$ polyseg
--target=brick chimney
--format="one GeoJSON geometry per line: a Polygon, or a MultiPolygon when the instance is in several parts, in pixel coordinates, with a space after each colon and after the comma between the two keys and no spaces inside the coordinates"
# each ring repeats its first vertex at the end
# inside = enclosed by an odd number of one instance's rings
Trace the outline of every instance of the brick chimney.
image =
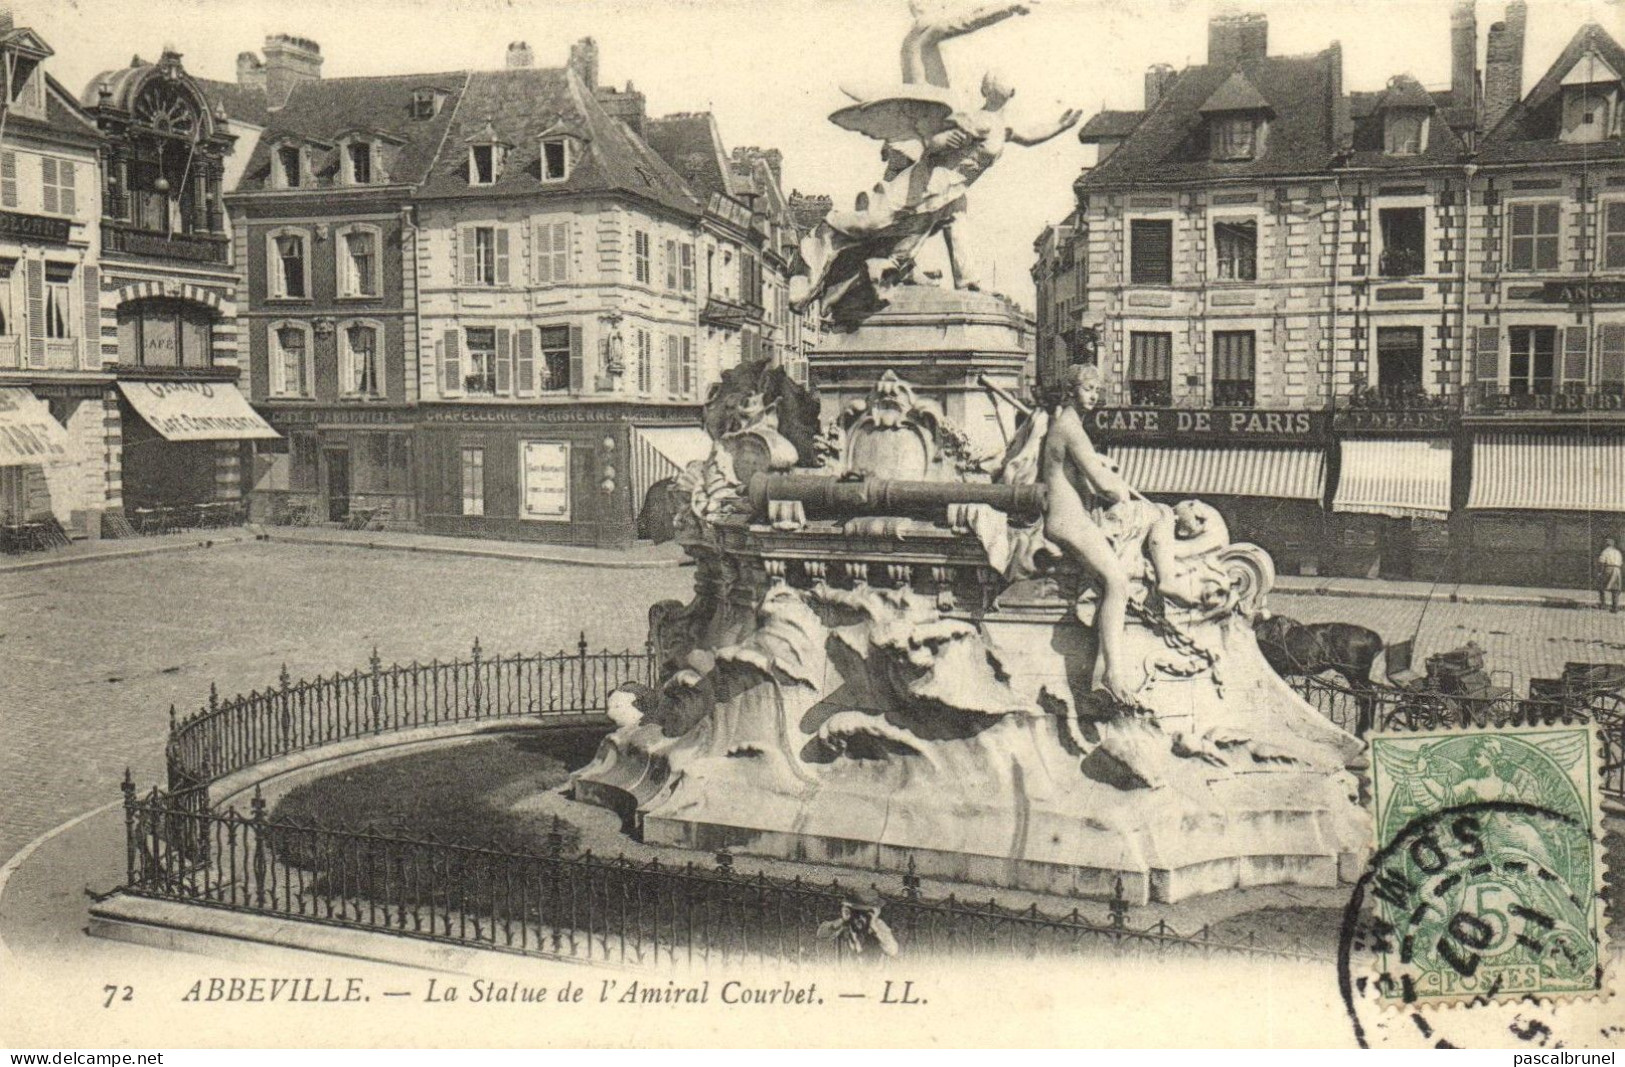
{"type": "Polygon", "coordinates": [[[1157,63],[1148,68],[1144,80],[1144,110],[1149,111],[1159,103],[1175,76],[1174,67],[1165,63],[1157,63]]]}
{"type": "Polygon", "coordinates": [[[520,69],[534,67],[534,55],[528,43],[521,41],[514,41],[507,46],[506,59],[506,68],[511,69],[520,69]]]}
{"type": "Polygon", "coordinates": [[[758,158],[766,163],[776,184],[782,182],[782,152],[776,148],[762,149],[756,146],[734,147],[732,154],[732,159],[734,163],[745,168],[746,173],[758,158]]]}
{"type": "Polygon", "coordinates": [[[646,102],[644,95],[634,89],[632,82],[628,81],[623,92],[611,86],[598,86],[594,92],[594,97],[609,115],[620,120],[642,138],[646,114],[645,106],[646,102]]]}
{"type": "Polygon", "coordinates": [[[1222,66],[1238,66],[1260,60],[1267,56],[1268,31],[1267,16],[1255,12],[1214,16],[1210,19],[1208,43],[1208,64],[1222,66]]]}
{"type": "Polygon", "coordinates": [[[1452,9],[1450,38],[1451,58],[1451,86],[1454,110],[1465,111],[1476,106],[1478,88],[1477,49],[1477,26],[1474,0],[1458,0],[1452,9]]]}
{"type": "Polygon", "coordinates": [[[256,53],[249,51],[239,52],[236,61],[236,80],[238,85],[245,88],[264,91],[266,87],[265,67],[256,53]]]}
{"type": "Polygon", "coordinates": [[[1506,9],[1506,19],[1490,27],[1487,44],[1484,79],[1484,124],[1486,129],[1492,129],[1522,97],[1522,70],[1527,11],[1524,0],[1511,0],[1506,9]]]}
{"type": "Polygon", "coordinates": [[[596,90],[598,86],[599,60],[598,47],[594,38],[585,37],[572,44],[570,50],[569,65],[589,90],[596,90]]]}
{"type": "Polygon", "coordinates": [[[265,86],[268,106],[273,108],[282,107],[297,84],[320,79],[323,60],[319,45],[313,40],[285,34],[268,36],[263,47],[265,86]]]}

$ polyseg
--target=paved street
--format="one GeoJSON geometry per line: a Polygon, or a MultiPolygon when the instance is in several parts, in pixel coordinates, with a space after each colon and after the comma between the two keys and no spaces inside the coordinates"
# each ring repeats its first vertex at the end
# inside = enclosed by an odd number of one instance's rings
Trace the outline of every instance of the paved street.
{"type": "MultiPolygon", "coordinates": [[[[273,682],[284,662],[294,678],[360,666],[376,644],[384,661],[466,655],[475,634],[489,652],[570,648],[583,628],[594,647],[640,645],[649,603],[667,597],[686,598],[694,572],[684,569],[625,571],[486,559],[373,552],[352,548],[252,542],[209,549],[0,576],[0,653],[6,665],[0,708],[0,859],[9,855],[37,834],[117,796],[116,783],[127,763],[143,785],[159,782],[168,705],[186,710],[203,703],[212,680],[225,696],[273,682]]],[[[1529,677],[1555,675],[1567,660],[1625,660],[1625,617],[1584,610],[1276,594],[1272,608],[1305,621],[1343,620],[1369,626],[1389,641],[1403,640],[1423,620],[1417,649],[1423,656],[1475,639],[1488,650],[1491,669],[1511,671],[1520,687],[1529,677]]]]}
{"type": "Polygon", "coordinates": [[[626,571],[471,558],[420,556],[342,548],[251,542],[231,546],[0,576],[0,661],[5,665],[0,704],[0,861],[47,828],[118,797],[117,783],[127,763],[143,786],[160,782],[167,709],[172,702],[184,711],[202,704],[213,681],[225,696],[274,682],[284,662],[294,679],[362,666],[375,645],[384,661],[467,656],[475,635],[489,653],[573,648],[583,628],[594,648],[640,646],[645,636],[647,606],[657,599],[687,595],[693,572],[687,569],[626,571]]]}

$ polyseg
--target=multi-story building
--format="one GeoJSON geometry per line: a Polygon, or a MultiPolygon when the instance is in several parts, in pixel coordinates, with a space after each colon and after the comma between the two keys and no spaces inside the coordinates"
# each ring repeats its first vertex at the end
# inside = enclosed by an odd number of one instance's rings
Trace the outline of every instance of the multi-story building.
{"type": "Polygon", "coordinates": [[[171,49],[155,63],[138,61],[92,78],[80,101],[105,136],[100,172],[100,325],[94,340],[99,358],[113,366],[119,393],[118,418],[107,426],[113,470],[108,490],[109,525],[128,517],[138,527],[167,526],[166,509],[202,505],[236,511],[242,498],[240,460],[242,441],[277,436],[252,410],[238,389],[238,274],[231,248],[222,196],[235,138],[222,109],[214,106],[171,49]]]}
{"type": "Polygon", "coordinates": [[[601,545],[629,545],[648,488],[710,450],[698,413],[709,386],[739,361],[775,358],[802,367],[807,336],[782,295],[795,231],[777,185],[777,153],[749,151],[730,158],[713,136],[705,144],[717,170],[717,192],[697,190],[650,141],[660,141],[639,93],[598,84],[597,44],[578,40],[565,66],[539,69],[523,41],[510,45],[503,70],[321,81],[319,51],[309,42],[274,37],[261,64],[239,63],[272,86],[292,64],[292,88],[269,102],[267,126],[232,203],[247,272],[254,399],[289,439],[286,459],[260,458],[258,496],[294,500],[293,513],[333,522],[360,511],[442,532],[601,545]]]}
{"type": "Polygon", "coordinates": [[[343,521],[355,510],[390,524],[410,524],[418,519],[418,469],[414,453],[418,402],[423,398],[418,313],[422,250],[414,198],[450,131],[469,76],[461,72],[322,80],[320,47],[305,39],[279,35],[266,40],[264,63],[239,62],[251,80],[262,81],[269,98],[268,123],[229,202],[235,219],[235,244],[246,275],[247,310],[244,314],[252,399],[284,438],[260,449],[252,462],[255,514],[267,520],[343,521]]]}
{"type": "Polygon", "coordinates": [[[120,406],[110,367],[104,363],[98,262],[101,246],[97,175],[102,136],[75,97],[46,72],[53,50],[35,31],[13,25],[9,14],[0,15],[0,249],[0,523],[7,538],[38,545],[67,536],[100,537],[103,513],[118,502],[117,430],[120,406]]]}
{"type": "Polygon", "coordinates": [[[1035,373],[1038,380],[1048,383],[1058,382],[1065,367],[1074,363],[1095,363],[1095,335],[1082,321],[1087,299],[1087,232],[1080,226],[1075,211],[1061,222],[1046,227],[1034,243],[1035,261],[1032,271],[1036,292],[1035,333],[1036,353],[1035,373]]]}
{"type": "MultiPolygon", "coordinates": [[[[1621,479],[1589,479],[1583,472],[1619,469],[1617,442],[1597,438],[1598,411],[1611,404],[1608,317],[1608,184],[1620,167],[1618,45],[1597,26],[1583,28],[1530,96],[1520,101],[1524,9],[1516,0],[1490,32],[1483,88],[1479,85],[1476,20],[1469,2],[1452,13],[1450,87],[1431,90],[1400,74],[1378,92],[1344,92],[1339,46],[1308,56],[1269,56],[1263,16],[1223,16],[1210,23],[1208,62],[1177,73],[1161,64],[1146,74],[1144,110],[1102,112],[1079,135],[1098,147],[1097,163],[1075,183],[1087,272],[1078,324],[1096,331],[1112,404],[1096,413],[1094,430],[1113,447],[1131,478],[1155,495],[1212,497],[1238,534],[1266,545],[1286,569],[1462,579],[1579,581],[1603,525],[1619,526],[1621,479]],[[1540,481],[1569,486],[1530,495],[1531,442],[1483,428],[1513,418],[1558,425],[1575,417],[1551,412],[1565,403],[1588,414],[1595,455],[1578,467],[1553,466],[1540,481]],[[1510,573],[1491,550],[1519,528],[1526,569],[1510,573]],[[1558,337],[1556,318],[1580,315],[1586,330],[1558,337]],[[1584,522],[1527,515],[1543,509],[1586,514],[1584,522]],[[1489,492],[1499,476],[1513,497],[1489,492]],[[1556,393],[1592,399],[1547,401],[1556,393]]],[[[1056,300],[1052,269],[1040,269],[1041,300],[1056,300]]]]}

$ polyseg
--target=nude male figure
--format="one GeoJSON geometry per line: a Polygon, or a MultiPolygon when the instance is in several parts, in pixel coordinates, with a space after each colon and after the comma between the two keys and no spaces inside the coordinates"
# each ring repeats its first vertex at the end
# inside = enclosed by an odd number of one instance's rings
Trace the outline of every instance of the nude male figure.
{"type": "Polygon", "coordinates": [[[1074,365],[1067,370],[1071,396],[1053,417],[1040,454],[1040,478],[1048,488],[1044,535],[1094,575],[1102,590],[1095,623],[1098,646],[1094,683],[1119,702],[1135,706],[1139,685],[1126,670],[1122,651],[1129,594],[1129,578],[1104,533],[1091,515],[1086,499],[1099,499],[1113,505],[1137,495],[1112,463],[1095,450],[1084,428],[1083,415],[1099,402],[1099,376],[1097,367],[1074,365]]]}

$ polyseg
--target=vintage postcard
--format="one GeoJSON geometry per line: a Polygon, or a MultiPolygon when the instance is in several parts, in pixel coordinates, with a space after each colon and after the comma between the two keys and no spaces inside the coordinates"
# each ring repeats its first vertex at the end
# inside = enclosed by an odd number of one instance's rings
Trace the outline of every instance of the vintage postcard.
{"type": "Polygon", "coordinates": [[[20,1050],[236,1048],[909,1047],[1610,1049],[1618,1044],[1625,769],[1625,9],[1619,0],[691,0],[150,0],[21,0],[0,8],[0,861],[0,1045],[20,1050]]]}

